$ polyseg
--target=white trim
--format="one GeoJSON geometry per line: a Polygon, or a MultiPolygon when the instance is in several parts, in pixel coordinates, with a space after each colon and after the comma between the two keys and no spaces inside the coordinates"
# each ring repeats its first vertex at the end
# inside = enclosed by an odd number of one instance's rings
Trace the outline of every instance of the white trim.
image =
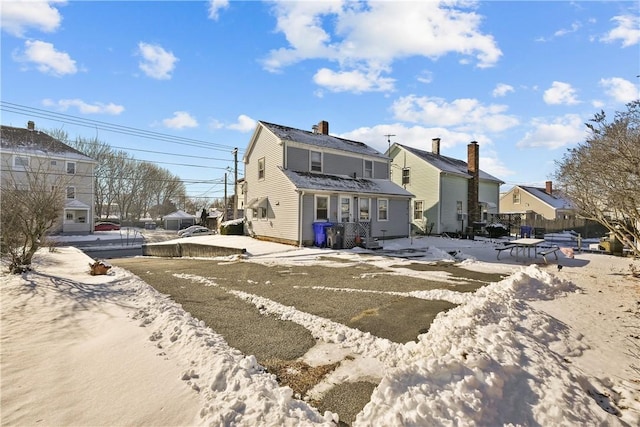
{"type": "Polygon", "coordinates": [[[384,222],[389,221],[389,199],[385,198],[378,198],[377,201],[377,221],[380,222],[384,222]],[[387,218],[383,219],[380,218],[380,202],[382,201],[386,202],[386,208],[385,210],[387,218]]]}

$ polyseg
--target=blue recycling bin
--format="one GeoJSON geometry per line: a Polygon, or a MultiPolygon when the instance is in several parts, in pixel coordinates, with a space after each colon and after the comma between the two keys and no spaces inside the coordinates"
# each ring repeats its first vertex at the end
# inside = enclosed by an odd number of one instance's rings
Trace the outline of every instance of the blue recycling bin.
{"type": "Polygon", "coordinates": [[[328,227],[333,226],[333,224],[329,222],[313,222],[314,236],[314,242],[315,246],[322,247],[326,247],[326,233],[325,229],[328,227]]]}
{"type": "Polygon", "coordinates": [[[521,226],[520,229],[520,237],[523,238],[530,238],[532,234],[533,227],[529,226],[521,226]]]}

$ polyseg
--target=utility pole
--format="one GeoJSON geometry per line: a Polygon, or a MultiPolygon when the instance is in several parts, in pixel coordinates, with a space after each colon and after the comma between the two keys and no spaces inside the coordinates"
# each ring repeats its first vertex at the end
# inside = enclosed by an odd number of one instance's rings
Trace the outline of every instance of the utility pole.
{"type": "Polygon", "coordinates": [[[394,134],[385,134],[387,135],[383,135],[387,137],[388,141],[388,148],[390,149],[391,142],[390,141],[390,137],[395,136],[397,135],[394,134]]]}
{"type": "Polygon", "coordinates": [[[224,214],[224,218],[226,219],[228,207],[227,202],[227,172],[225,172],[224,181],[224,202],[223,206],[224,214]]]}
{"type": "Polygon", "coordinates": [[[237,192],[238,170],[238,158],[237,160],[238,149],[234,148],[233,152],[234,158],[234,184],[233,182],[234,188],[234,200],[233,215],[233,219],[237,219],[237,208],[238,204],[237,197],[237,192]]]}

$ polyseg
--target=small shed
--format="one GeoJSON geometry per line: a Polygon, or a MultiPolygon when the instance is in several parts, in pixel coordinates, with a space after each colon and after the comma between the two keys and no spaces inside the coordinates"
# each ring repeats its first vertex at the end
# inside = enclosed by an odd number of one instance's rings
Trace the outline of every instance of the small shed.
{"type": "Polygon", "coordinates": [[[181,210],[172,213],[164,216],[163,220],[164,224],[164,228],[167,230],[178,230],[194,225],[196,221],[196,217],[181,210]]]}

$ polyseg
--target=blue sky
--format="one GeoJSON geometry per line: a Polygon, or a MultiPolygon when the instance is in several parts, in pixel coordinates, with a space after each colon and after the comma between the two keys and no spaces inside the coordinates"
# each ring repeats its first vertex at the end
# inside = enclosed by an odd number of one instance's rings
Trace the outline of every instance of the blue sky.
{"type": "Polygon", "coordinates": [[[441,137],[441,154],[466,160],[466,145],[473,140],[480,142],[481,168],[506,182],[503,191],[515,184],[541,185],[553,175],[556,160],[586,138],[584,123],[602,110],[611,115],[625,109],[625,104],[640,97],[640,7],[638,1],[394,1],[362,2],[322,1],[263,2],[255,1],[45,1],[2,1],[1,79],[2,124],[23,127],[32,119],[40,129],[65,129],[71,136],[96,137],[113,146],[125,148],[137,159],[152,161],[185,179],[189,196],[222,198],[225,171],[234,169],[232,148],[239,147],[239,176],[243,175],[241,158],[258,120],[309,130],[320,120],[328,121],[331,134],[363,142],[384,153],[389,140],[430,151],[432,138],[441,137]],[[135,135],[112,131],[124,127],[135,129],[135,135]]]}

